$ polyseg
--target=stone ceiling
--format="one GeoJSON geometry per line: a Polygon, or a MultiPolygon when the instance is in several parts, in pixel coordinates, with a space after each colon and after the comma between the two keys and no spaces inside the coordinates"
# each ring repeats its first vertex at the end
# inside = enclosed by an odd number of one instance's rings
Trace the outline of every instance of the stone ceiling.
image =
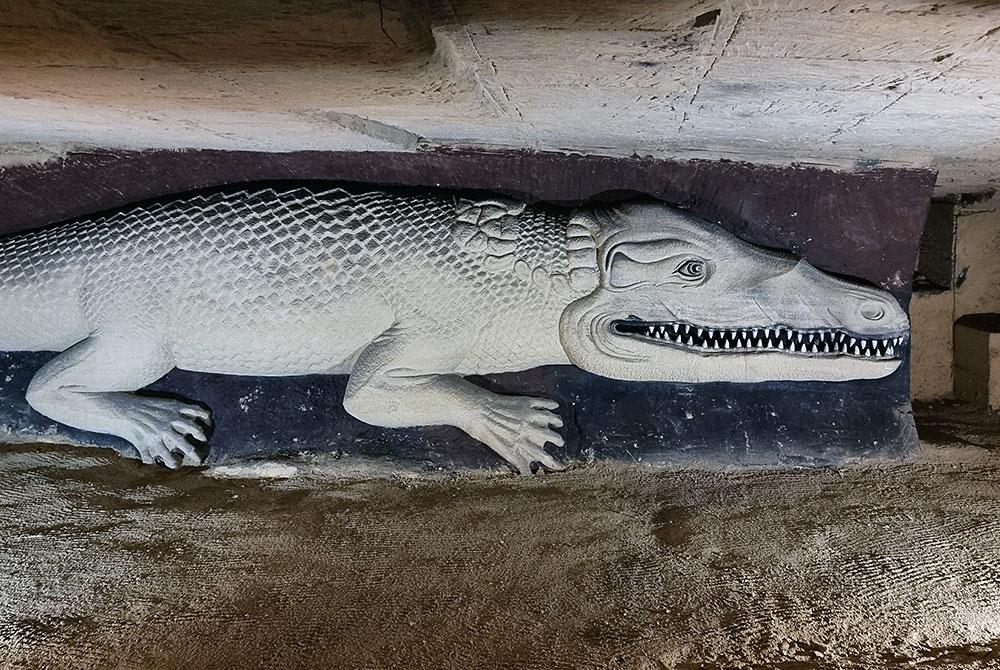
{"type": "Polygon", "coordinates": [[[72,152],[108,148],[203,148],[284,152],[301,149],[418,151],[460,147],[540,150],[667,158],[722,158],[779,164],[802,163],[857,170],[881,165],[931,166],[939,171],[938,193],[985,191],[1000,186],[1000,3],[832,0],[685,2],[562,0],[530,1],[322,2],[255,0],[238,3],[57,0],[45,3],[15,3],[0,16],[0,164],[35,162],[72,152]]]}

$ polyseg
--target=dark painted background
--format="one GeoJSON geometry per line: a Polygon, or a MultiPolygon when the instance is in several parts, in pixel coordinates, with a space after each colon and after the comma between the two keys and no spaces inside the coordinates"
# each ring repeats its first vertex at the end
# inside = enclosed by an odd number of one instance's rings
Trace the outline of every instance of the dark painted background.
{"type": "MultiPolygon", "coordinates": [[[[0,171],[0,233],[24,230],[170,193],[241,182],[301,179],[496,191],[528,200],[571,204],[594,200],[620,200],[641,192],[683,206],[754,243],[791,250],[825,270],[866,280],[888,289],[906,306],[920,236],[934,181],[932,172],[917,170],[870,170],[846,173],[807,167],[771,167],[721,161],[687,162],[526,153],[353,153],[303,152],[288,154],[201,151],[76,154],[44,167],[21,167],[0,171]]],[[[782,463],[823,464],[876,455],[896,456],[917,445],[908,398],[909,361],[886,379],[845,383],[774,383],[753,385],[628,383],[595,377],[571,367],[551,367],[479,380],[499,390],[546,395],[561,402],[567,445],[560,455],[572,458],[616,458],[648,462],[701,460],[766,464],[782,463]]],[[[175,371],[153,387],[201,400],[213,408],[217,426],[209,459],[216,461],[250,455],[319,450],[446,467],[482,466],[500,463],[490,451],[451,427],[386,430],[368,426],[347,415],[340,405],[345,377],[240,378],[175,371]]],[[[0,425],[16,436],[51,433],[87,444],[106,444],[130,452],[123,444],[56,426],[27,408],[22,395],[32,372],[52,355],[19,353],[0,356],[0,425]]]]}

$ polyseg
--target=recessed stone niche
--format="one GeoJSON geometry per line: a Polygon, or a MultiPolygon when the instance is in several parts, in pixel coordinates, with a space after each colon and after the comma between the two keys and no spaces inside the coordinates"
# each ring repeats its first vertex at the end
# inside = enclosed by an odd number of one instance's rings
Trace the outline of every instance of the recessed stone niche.
{"type": "Polygon", "coordinates": [[[964,315],[954,323],[954,391],[956,398],[984,409],[995,410],[1000,409],[1000,314],[990,313],[964,315]]]}
{"type": "MultiPolygon", "coordinates": [[[[595,303],[608,319],[565,318],[558,327],[566,360],[535,358],[516,346],[505,352],[508,371],[452,369],[483,392],[544,398],[558,403],[558,421],[545,419],[562,444],[549,443],[547,452],[564,464],[610,459],[641,463],[837,464],[867,457],[898,457],[917,444],[909,402],[907,312],[911,278],[934,177],[929,171],[893,169],[840,172],[801,166],[776,167],[719,161],[683,162],[553,154],[466,152],[256,154],[241,152],[200,151],[90,154],[69,157],[57,165],[8,169],[0,185],[4,232],[11,234],[111,212],[109,221],[129,221],[142,233],[137,203],[154,218],[166,202],[240,201],[246,193],[317,194],[343,193],[337,207],[356,195],[380,190],[399,203],[428,198],[445,213],[433,235],[450,240],[503,276],[573,293],[581,314],[590,314],[589,291],[604,291],[595,303]],[[600,358],[608,352],[572,325],[604,323],[617,348],[661,346],[682,362],[666,364],[653,354],[643,371],[600,358]],[[659,290],[664,316],[650,315],[650,303],[630,309],[630,297],[659,290]],[[563,232],[539,242],[540,230],[555,221],[563,232]],[[769,323],[739,315],[752,302],[769,323]],[[577,254],[588,271],[576,274],[565,254],[577,254]],[[695,236],[700,253],[675,250],[695,236]],[[507,247],[523,254],[506,267],[507,247]]],[[[212,410],[214,422],[207,462],[302,452],[332,452],[355,464],[375,461],[418,470],[504,467],[500,453],[453,425],[398,425],[343,398],[349,394],[349,365],[321,375],[221,374],[174,369],[141,391],[196,400],[212,410]]],[[[24,401],[29,381],[56,353],[14,351],[3,354],[2,419],[8,441],[53,440],[108,447],[134,457],[137,450],[120,438],[63,426],[24,401]]],[[[496,321],[535,318],[534,307],[514,302],[496,321]]],[[[426,244],[403,227],[394,244],[426,244]]],[[[201,235],[207,219],[194,217],[185,233],[201,235]]],[[[262,212],[253,225],[285,225],[262,212]]],[[[440,289],[425,300],[446,300],[440,289]]]]}

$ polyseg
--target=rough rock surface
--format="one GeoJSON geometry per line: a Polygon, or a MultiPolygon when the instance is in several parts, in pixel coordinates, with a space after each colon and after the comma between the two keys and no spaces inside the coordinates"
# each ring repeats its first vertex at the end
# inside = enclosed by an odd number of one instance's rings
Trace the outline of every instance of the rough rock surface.
{"type": "Polygon", "coordinates": [[[599,466],[544,479],[493,478],[416,481],[392,477],[365,482],[330,478],[330,462],[293,460],[175,472],[158,471],[93,451],[44,446],[4,447],[0,456],[6,491],[0,514],[0,667],[21,668],[417,668],[727,668],[750,667],[808,668],[983,667],[1000,661],[1000,518],[1000,420],[978,418],[956,406],[920,409],[925,448],[913,462],[837,470],[661,471],[599,466]]]}
{"type": "Polygon", "coordinates": [[[834,166],[925,165],[940,170],[941,193],[997,189],[1000,160],[1000,3],[981,1],[688,0],[683,2],[572,0],[491,2],[486,0],[250,1],[236,5],[185,0],[164,4],[133,0],[95,5],[84,0],[57,0],[45,3],[16,3],[0,16],[0,165],[36,161],[90,148],[210,148],[283,152],[302,149],[415,151],[459,147],[546,150],[626,156],[728,158],[784,164],[795,161],[834,166]]]}

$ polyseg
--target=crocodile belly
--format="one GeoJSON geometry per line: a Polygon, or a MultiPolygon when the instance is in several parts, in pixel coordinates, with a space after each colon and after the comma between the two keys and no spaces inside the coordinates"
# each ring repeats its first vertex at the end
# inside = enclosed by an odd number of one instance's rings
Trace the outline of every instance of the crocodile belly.
{"type": "Polygon", "coordinates": [[[201,310],[188,308],[175,322],[172,339],[176,366],[186,370],[227,374],[272,376],[323,373],[348,373],[358,353],[393,323],[388,305],[372,296],[355,293],[321,305],[302,300],[296,304],[283,304],[263,300],[235,305],[225,309],[216,309],[207,305],[201,310]]]}

